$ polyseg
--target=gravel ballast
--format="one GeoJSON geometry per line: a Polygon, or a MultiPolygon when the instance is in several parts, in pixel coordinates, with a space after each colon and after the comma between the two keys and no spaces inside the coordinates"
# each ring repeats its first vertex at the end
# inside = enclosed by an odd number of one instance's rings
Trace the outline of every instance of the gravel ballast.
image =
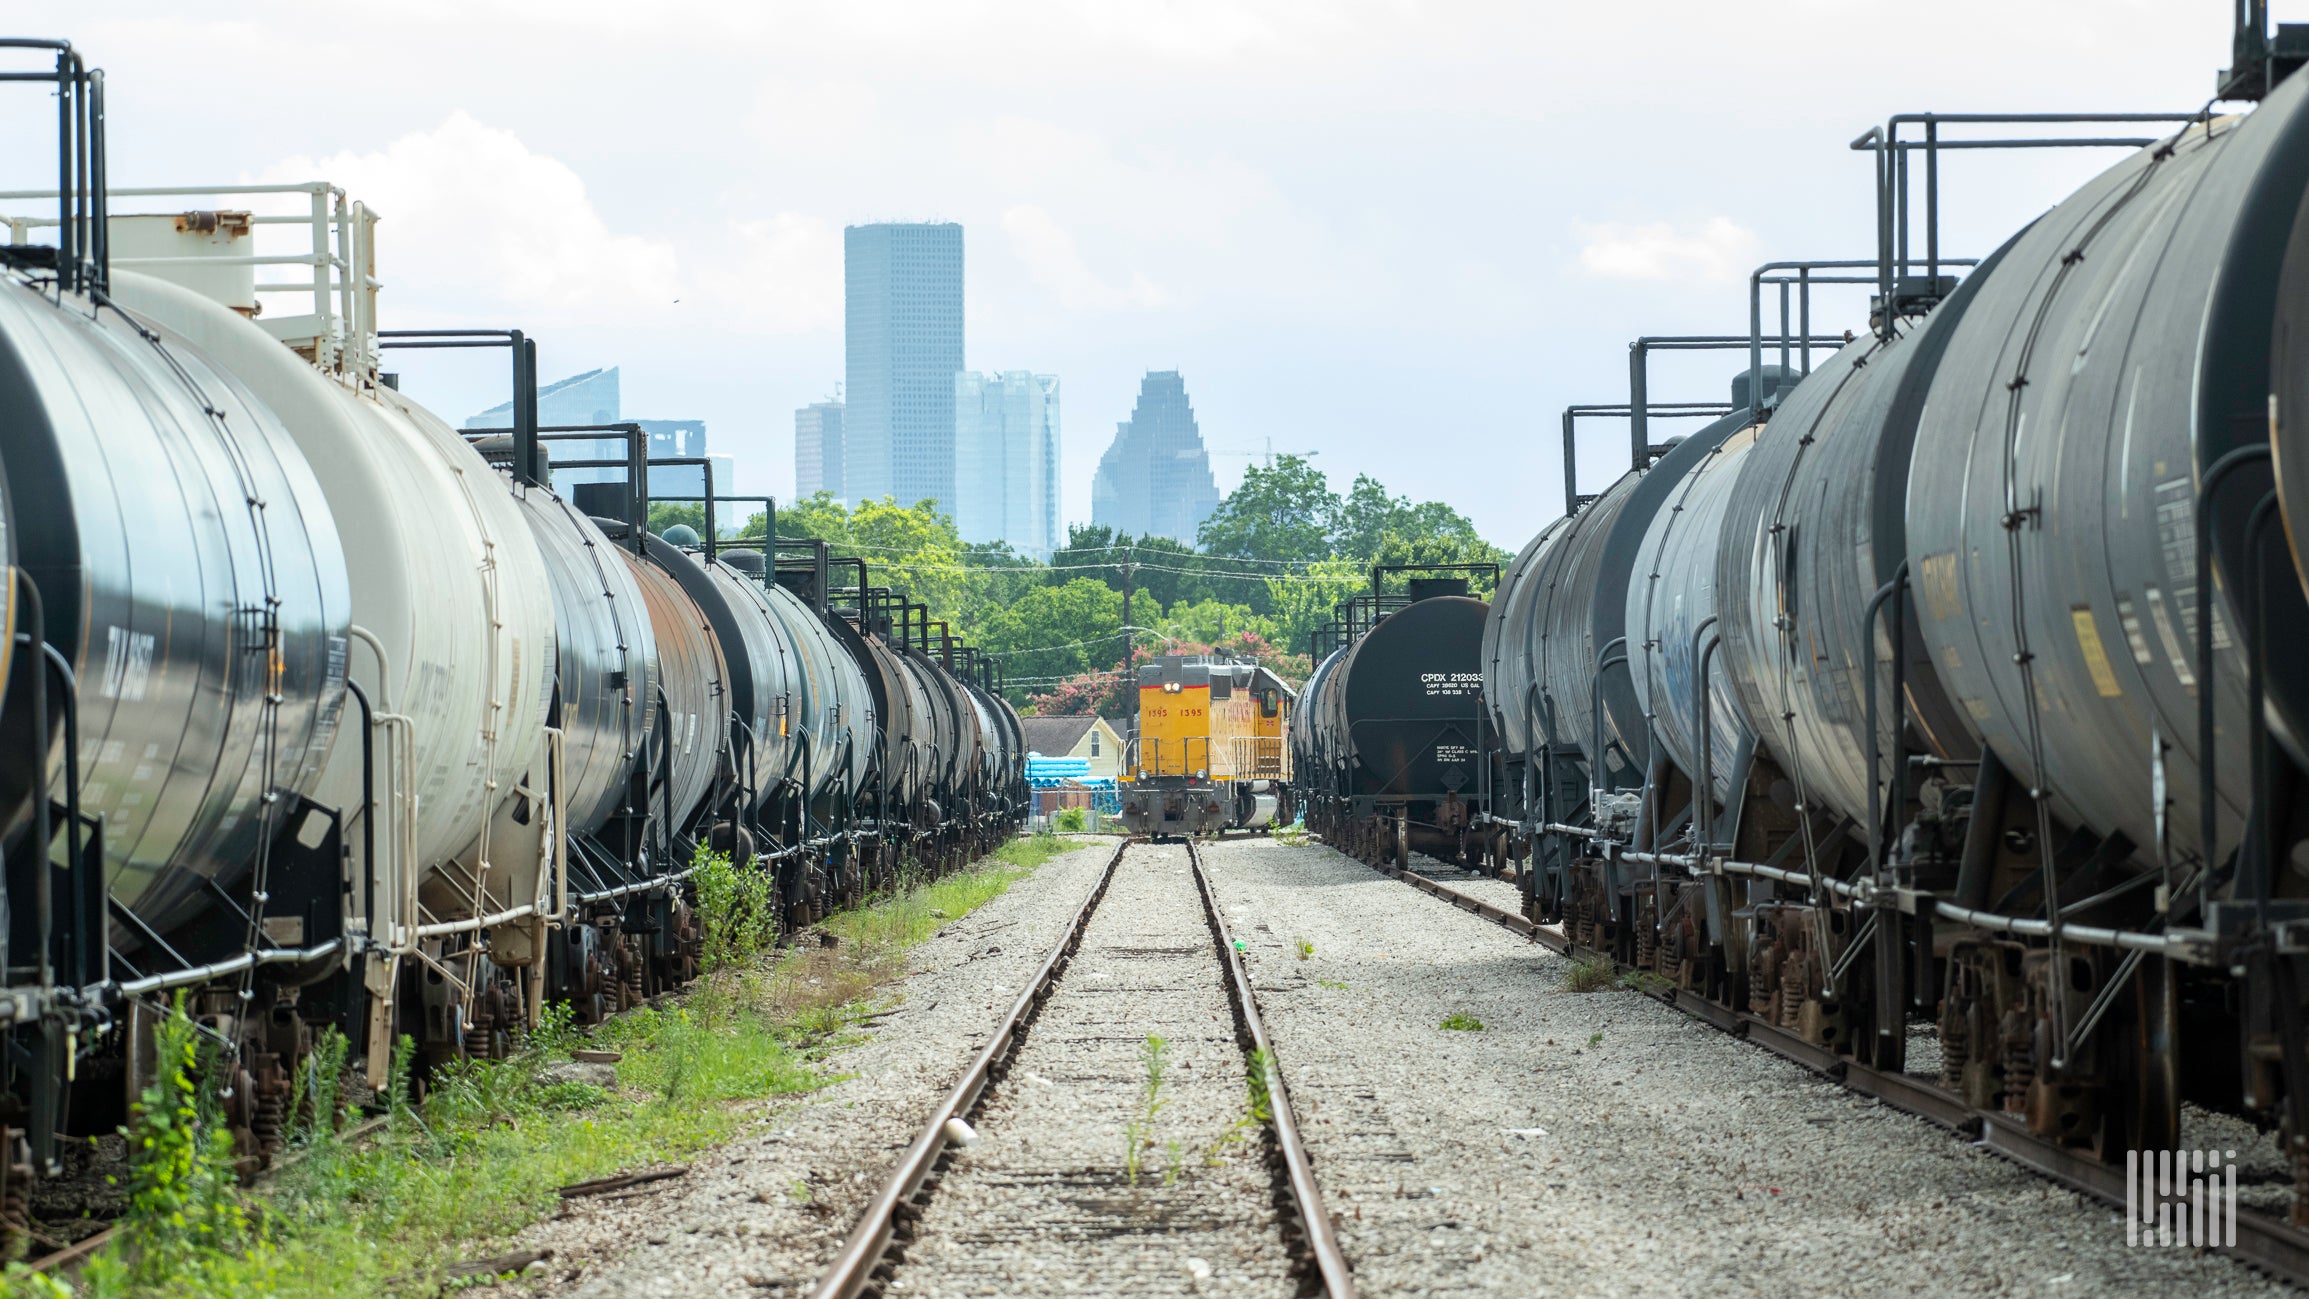
{"type": "Polygon", "coordinates": [[[809,1096],[765,1104],[759,1136],[698,1155],[688,1175],[617,1196],[573,1201],[558,1218],[526,1230],[508,1248],[554,1251],[527,1279],[501,1285],[496,1293],[613,1296],[801,1295],[808,1292],[905,1146],[970,1062],[1070,921],[1114,849],[1107,839],[1057,857],[912,952],[913,973],[894,1011],[871,1022],[858,1043],[836,1050],[824,1065],[840,1079],[809,1096]]]}
{"type": "Polygon", "coordinates": [[[946,1174],[897,1273],[893,1292],[931,1296],[1099,1294],[1288,1296],[1293,1293],[1258,1132],[1243,1125],[1249,1097],[1220,965],[1183,846],[1140,844],[1127,853],[1074,958],[976,1122],[980,1139],[946,1174]],[[1164,1039],[1159,1106],[1147,1118],[1149,1035],[1164,1039]],[[1125,1169],[1132,1123],[1146,1123],[1135,1184],[1125,1169]]]}
{"type": "Polygon", "coordinates": [[[1237,937],[1247,942],[1261,1004],[1323,1192],[1364,1295],[1978,1294],[2219,1296],[2292,1293],[2233,1260],[2180,1249],[2127,1248],[2118,1212],[1994,1157],[1935,1126],[1858,1096],[1632,991],[1564,992],[1564,958],[1326,848],[1248,840],[1211,845],[1203,858],[1237,937]],[[1481,1022],[1481,1030],[1444,1030],[1449,1015],[1481,1022]]]}

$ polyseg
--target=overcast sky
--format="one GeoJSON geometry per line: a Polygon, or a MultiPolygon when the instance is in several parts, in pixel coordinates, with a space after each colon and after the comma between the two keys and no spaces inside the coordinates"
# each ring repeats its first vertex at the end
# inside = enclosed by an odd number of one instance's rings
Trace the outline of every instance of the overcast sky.
{"type": "MultiPolygon", "coordinates": [[[[385,324],[519,326],[538,336],[545,376],[620,365],[628,417],[704,417],[747,491],[792,492],[792,409],[829,396],[842,376],[841,227],[861,221],[951,219],[966,226],[968,366],[1056,373],[1063,382],[1065,518],[1088,519],[1090,476],[1147,369],[1181,369],[1224,490],[1257,449],[1314,450],[1337,486],[1366,471],[1401,493],[1451,501],[1512,550],[1560,510],[1559,413],[1567,403],[1625,400],[1627,340],[1640,333],[1744,332],[1747,272],[1762,259],[1873,255],[1869,160],[1845,146],[1870,124],[1902,111],[2196,110],[2229,52],[2228,0],[2004,0],[1429,4],[1405,0],[727,3],[614,0],[407,0],[364,8],[243,0],[229,6],[30,1],[9,6],[18,33],[69,37],[107,71],[115,185],[332,179],[377,209],[385,324]]],[[[1945,171],[1946,252],[1976,255],[2119,155],[2102,151],[1957,156],[1945,171]]],[[[454,421],[504,398],[496,368],[436,356],[408,366],[407,391],[454,421]]],[[[1737,364],[1725,356],[1662,363],[1654,400],[1712,400],[1737,364]]],[[[1624,460],[1625,433],[1595,427],[1591,489],[1624,460]]],[[[8,187],[53,182],[34,149],[0,158],[8,187]]],[[[1864,327],[1851,296],[1822,304],[1819,328],[1864,327]]],[[[0,129],[40,120],[20,87],[0,129]]]]}

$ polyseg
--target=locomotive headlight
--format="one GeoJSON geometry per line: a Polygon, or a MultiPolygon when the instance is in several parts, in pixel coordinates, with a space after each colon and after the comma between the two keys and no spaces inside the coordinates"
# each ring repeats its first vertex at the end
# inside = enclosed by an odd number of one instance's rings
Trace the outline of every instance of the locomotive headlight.
{"type": "Polygon", "coordinates": [[[1165,682],[1162,687],[1164,693],[1180,693],[1183,688],[1182,682],[1165,682]]]}
{"type": "Polygon", "coordinates": [[[1207,778],[1207,769],[1197,769],[1195,773],[1195,778],[1199,780],[1207,778]]]}

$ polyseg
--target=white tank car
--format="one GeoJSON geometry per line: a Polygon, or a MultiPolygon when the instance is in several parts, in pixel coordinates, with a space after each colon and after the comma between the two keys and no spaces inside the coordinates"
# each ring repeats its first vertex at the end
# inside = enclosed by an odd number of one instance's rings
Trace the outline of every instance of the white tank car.
{"type": "MultiPolygon", "coordinates": [[[[367,377],[326,374],[232,309],[162,280],[116,270],[112,296],[190,338],[276,410],[320,480],[348,559],[353,639],[348,674],[377,710],[378,822],[374,912],[356,895],[356,921],[399,957],[427,939],[490,924],[494,961],[522,965],[534,954],[535,916],[555,870],[545,725],[555,650],[554,617],[543,559],[507,483],[442,420],[367,377]]],[[[314,797],[350,811],[362,805],[362,757],[357,735],[335,745],[314,797]]]]}

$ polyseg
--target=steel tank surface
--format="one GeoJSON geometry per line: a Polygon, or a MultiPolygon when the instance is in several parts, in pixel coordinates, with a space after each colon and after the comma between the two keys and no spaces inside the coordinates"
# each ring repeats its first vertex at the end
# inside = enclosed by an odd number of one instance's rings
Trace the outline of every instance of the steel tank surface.
{"type": "MultiPolygon", "coordinates": [[[[61,305],[8,276],[0,276],[0,457],[17,560],[39,591],[43,634],[72,667],[77,680],[81,812],[104,819],[106,868],[115,898],[157,929],[172,929],[203,908],[202,881],[234,882],[256,858],[270,794],[315,794],[343,709],[350,579],[322,487],[276,412],[198,346],[163,325],[67,298],[61,305]]],[[[41,653],[15,654],[7,706],[0,714],[0,782],[12,835],[25,831],[36,797],[64,798],[63,708],[51,691],[48,736],[34,736],[28,692],[51,680],[41,653]]],[[[9,632],[31,631],[19,604],[9,632]]]]}
{"type": "MultiPolygon", "coordinates": [[[[392,867],[407,862],[415,877],[384,883],[404,908],[398,923],[416,922],[408,904],[436,866],[454,861],[470,865],[493,834],[502,845],[524,785],[542,780],[543,734],[556,632],[543,560],[506,482],[441,421],[389,389],[325,375],[245,318],[187,290],[130,272],[113,273],[112,297],[186,335],[277,413],[320,482],[347,558],[353,639],[348,671],[378,710],[408,719],[377,741],[412,777],[413,785],[379,792],[392,803],[379,820],[407,830],[378,837],[392,867]]],[[[363,801],[361,745],[334,745],[315,798],[334,807],[359,808],[363,801]]],[[[525,898],[536,863],[517,852],[494,863],[514,894],[525,898]]]]}
{"type": "MultiPolygon", "coordinates": [[[[1537,632],[1535,610],[1544,588],[1539,576],[1549,549],[1561,535],[1570,520],[1560,517],[1551,522],[1524,546],[1500,579],[1487,615],[1482,651],[1485,675],[1485,692],[1493,729],[1504,751],[1519,758],[1534,747],[1538,696],[1534,654],[1537,632]]],[[[1305,695],[1314,697],[1314,676],[1305,695]]]]}
{"type": "MultiPolygon", "coordinates": [[[[1929,385],[1975,297],[1994,279],[2002,251],[1983,261],[1916,331],[1886,343],[1872,335],[1839,350],[1781,404],[1744,465],[1721,526],[1715,575],[1723,659],[1735,688],[1738,709],[1791,782],[1795,799],[1818,802],[1862,827],[1868,823],[1868,690],[1877,692],[1879,784],[1888,784],[1898,714],[1891,693],[1893,647],[1888,608],[1865,629],[1869,604],[1907,559],[1905,518],[1911,453],[1929,385]]],[[[1964,761],[1978,755],[1966,724],[1942,689],[1932,661],[1923,653],[1912,597],[1907,604],[1907,698],[1918,737],[1941,757],[1964,761]]]]}
{"type": "Polygon", "coordinates": [[[913,801],[928,784],[934,745],[929,706],[912,674],[903,667],[898,651],[875,635],[863,633],[843,620],[832,624],[847,646],[866,679],[875,702],[879,733],[870,738],[880,751],[877,758],[884,795],[891,803],[886,812],[913,801]]]}
{"type": "Polygon", "coordinates": [[[686,827],[704,800],[721,765],[727,729],[726,667],[722,648],[707,617],[678,581],[661,566],[622,547],[617,548],[640,590],[651,624],[656,655],[651,674],[660,696],[648,752],[652,764],[653,812],[667,818],[670,831],[686,827]]]}
{"type": "Polygon", "coordinates": [[[1291,729],[1294,777],[1298,783],[1321,787],[1331,774],[1338,745],[1330,733],[1326,718],[1326,710],[1337,668],[1348,652],[1343,648],[1332,652],[1314,667],[1302,691],[1291,729]]]}
{"type": "MultiPolygon", "coordinates": [[[[2196,494],[2206,468],[2233,447],[2266,439],[2279,262],[2309,184],[2309,80],[2291,77],[2247,117],[2190,127],[2175,147],[2145,149],[2097,178],[2018,237],[1949,340],[1917,433],[1908,496],[1908,547],[1924,635],[1946,689],[2022,786],[2046,789],[2056,816],[2100,833],[2125,835],[2142,861],[2158,855],[2158,755],[2169,805],[2164,837],[2177,861],[2201,857],[2196,690],[2214,690],[2220,782],[2214,821],[2221,845],[2235,842],[2247,796],[2243,581],[2233,555],[2253,502],[2270,484],[2261,465],[2231,479],[2217,505],[2223,530],[2209,540],[2224,575],[2210,667],[2197,662],[2196,494]]],[[[2283,651],[2271,656],[2270,715],[2290,743],[2309,659],[2283,651]]],[[[2281,572],[2271,581],[2270,646],[2301,645],[2298,582],[2281,572]]]]}
{"type": "Polygon", "coordinates": [[[1338,704],[1332,724],[1355,771],[1352,794],[1437,798],[1447,792],[1475,794],[1483,717],[1482,642],[1487,602],[1464,596],[1436,596],[1410,604],[1384,618],[1348,650],[1329,689],[1338,704]]]}
{"type": "Polygon", "coordinates": [[[708,624],[721,652],[723,713],[712,724],[725,736],[733,774],[741,779],[772,778],[782,768],[783,744],[777,734],[777,709],[786,692],[786,665],[767,613],[744,593],[745,574],[718,564],[713,565],[654,534],[644,534],[648,557],[680,585],[708,624]]]}
{"type": "Polygon", "coordinates": [[[780,586],[764,587],[765,606],[777,623],[794,659],[797,704],[791,729],[794,742],[794,778],[803,783],[806,798],[816,799],[839,787],[854,790],[864,786],[877,745],[877,725],[871,693],[861,671],[829,625],[800,597],[780,586]]]}
{"type": "Polygon", "coordinates": [[[1639,764],[1649,763],[1651,749],[1649,710],[1643,702],[1640,682],[1647,639],[1643,629],[1631,621],[1630,590],[1653,579],[1653,570],[1642,563],[1645,542],[1660,511],[1679,508],[1680,490],[1689,474],[1710,458],[1710,453],[1749,424],[1745,371],[1731,385],[1738,412],[1713,421],[1691,435],[1678,439],[1639,476],[1603,541],[1592,586],[1594,605],[1590,618],[1590,638],[1598,647],[1621,641],[1628,657],[1627,668],[1602,674],[1599,683],[1604,713],[1612,733],[1622,738],[1639,764]]]}
{"type": "Polygon", "coordinates": [[[1747,423],[1744,416],[1725,435],[1710,439],[1653,516],[1639,546],[1634,579],[1626,588],[1624,621],[1637,706],[1666,757],[1696,785],[1700,772],[1700,701],[1694,696],[1701,657],[1709,658],[1707,692],[1710,790],[1718,801],[1728,798],[1739,753],[1754,736],[1735,703],[1724,654],[1707,655],[1708,638],[1721,633],[1707,624],[1720,618],[1717,597],[1718,538],[1742,463],[1755,444],[1761,426],[1747,423]]]}
{"type": "Polygon", "coordinates": [[[801,666],[761,583],[734,567],[717,561],[706,569],[740,625],[750,663],[751,711],[738,710],[738,716],[747,722],[749,734],[732,737],[733,751],[748,754],[739,771],[756,791],[756,807],[773,798],[780,783],[796,770],[798,741],[793,734],[800,708],[801,666]]]}
{"type": "Polygon", "coordinates": [[[949,692],[944,674],[934,661],[917,651],[901,648],[896,652],[917,707],[917,739],[926,742],[927,765],[921,768],[932,787],[954,789],[968,758],[964,751],[968,742],[958,704],[949,692]]]}
{"type": "MultiPolygon", "coordinates": [[[[1534,578],[1540,585],[1534,609],[1538,629],[1532,656],[1539,695],[1537,714],[1545,740],[1577,748],[1588,760],[1592,781],[1605,788],[1631,788],[1642,783],[1647,740],[1641,733],[1622,735],[1608,710],[1602,717],[1602,734],[1598,734],[1596,707],[1599,658],[1610,641],[1595,638],[1594,615],[1606,545],[1618,516],[1634,495],[1644,475],[1630,471],[1570,520],[1560,540],[1549,547],[1534,578]]],[[[1609,673],[1625,672],[1625,667],[1613,666],[1609,673]]]]}
{"type": "Polygon", "coordinates": [[[555,672],[564,735],[565,808],[573,832],[596,831],[626,803],[631,770],[640,762],[657,703],[655,638],[642,592],[631,569],[599,526],[556,494],[535,488],[520,495],[545,564],[553,599],[558,637],[555,672]]]}

